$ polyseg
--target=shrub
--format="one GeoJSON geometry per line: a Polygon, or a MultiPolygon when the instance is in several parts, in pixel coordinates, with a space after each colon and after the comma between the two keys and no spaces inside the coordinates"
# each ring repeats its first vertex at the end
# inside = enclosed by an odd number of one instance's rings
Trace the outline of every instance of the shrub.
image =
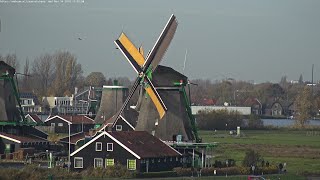
{"type": "Polygon", "coordinates": [[[21,169],[9,168],[0,169],[1,178],[0,179],[7,180],[13,180],[17,179],[18,180],[22,179],[29,180],[37,180],[48,179],[49,176],[51,176],[55,179],[77,179],[81,178],[80,174],[74,172],[68,173],[66,169],[57,168],[49,169],[39,168],[38,166],[34,165],[28,165],[21,169]]]}
{"type": "Polygon", "coordinates": [[[277,174],[278,172],[278,167],[274,165],[270,165],[269,167],[262,167],[257,169],[256,173],[259,174],[277,174]]]}
{"type": "Polygon", "coordinates": [[[191,176],[194,172],[195,174],[195,170],[190,169],[192,168],[188,168],[176,167],[178,168],[174,168],[173,171],[176,172],[177,176],[191,176]]]}
{"type": "Polygon", "coordinates": [[[223,129],[235,129],[243,124],[243,116],[237,111],[232,111],[230,112],[226,110],[214,110],[212,111],[208,110],[199,111],[199,112],[197,116],[197,121],[199,129],[204,130],[223,129]]]}
{"type": "Polygon", "coordinates": [[[225,174],[230,175],[239,175],[240,173],[240,171],[238,167],[229,167],[225,168],[217,169],[217,172],[216,170],[217,175],[227,175],[225,174]]]}
{"type": "Polygon", "coordinates": [[[246,167],[249,167],[253,165],[258,166],[256,165],[260,164],[263,159],[262,159],[261,155],[257,152],[251,149],[249,149],[246,153],[242,165],[246,167]]]}
{"type": "Polygon", "coordinates": [[[248,122],[248,128],[253,129],[262,129],[263,127],[263,122],[259,117],[259,116],[251,114],[249,117],[248,122]]]}
{"type": "Polygon", "coordinates": [[[114,166],[111,166],[107,168],[89,168],[81,172],[81,174],[83,177],[96,178],[131,178],[135,176],[135,172],[130,172],[132,171],[127,170],[127,168],[119,164],[115,164],[114,166]]]}

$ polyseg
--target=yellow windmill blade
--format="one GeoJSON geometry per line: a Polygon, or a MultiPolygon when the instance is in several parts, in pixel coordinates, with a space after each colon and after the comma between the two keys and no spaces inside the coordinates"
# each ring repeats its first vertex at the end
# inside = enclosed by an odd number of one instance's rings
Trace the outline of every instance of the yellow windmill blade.
{"type": "Polygon", "coordinates": [[[157,91],[150,79],[146,76],[145,78],[145,82],[146,80],[148,85],[145,88],[146,91],[150,97],[154,104],[159,114],[161,120],[165,114],[167,110],[167,108],[164,103],[157,91]]]}
{"type": "Polygon", "coordinates": [[[121,33],[120,37],[116,40],[114,41],[117,46],[121,51],[137,73],[141,72],[143,64],[144,64],[145,60],[143,56],[140,52],[135,46],[124,33],[121,33]]]}
{"type": "Polygon", "coordinates": [[[157,96],[153,90],[150,86],[149,86],[145,88],[146,91],[154,104],[159,114],[160,118],[161,120],[165,114],[166,111],[159,100],[157,96]]]}

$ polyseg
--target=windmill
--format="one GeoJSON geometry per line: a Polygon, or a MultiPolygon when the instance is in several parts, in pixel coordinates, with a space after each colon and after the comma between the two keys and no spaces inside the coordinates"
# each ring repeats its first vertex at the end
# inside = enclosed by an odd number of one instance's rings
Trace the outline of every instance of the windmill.
{"type": "Polygon", "coordinates": [[[14,78],[16,74],[16,73],[15,69],[7,64],[3,61],[0,61],[0,108],[0,121],[10,121],[16,123],[18,123],[25,120],[21,105],[20,100],[18,89],[16,86],[16,83],[14,78]],[[16,107],[16,103],[18,104],[19,108],[16,107]]]}
{"type": "MultiPolygon", "coordinates": [[[[125,108],[136,90],[140,84],[142,85],[155,106],[159,115],[159,119],[162,119],[167,109],[159,94],[151,81],[153,72],[157,67],[165,53],[175,33],[178,24],[174,15],[171,16],[166,25],[152,49],[148,55],[146,59],[144,58],[142,48],[137,49],[135,46],[123,32],[120,36],[115,42],[116,46],[118,47],[132,66],[135,71],[138,75],[129,93],[120,110],[114,115],[112,119],[116,122],[119,117],[122,113],[125,108]]],[[[100,132],[105,129],[107,125],[105,122],[99,129],[100,132]]]]}
{"type": "Polygon", "coordinates": [[[178,140],[176,137],[180,135],[185,141],[196,140],[196,142],[200,142],[195,124],[195,120],[191,112],[190,103],[187,96],[185,89],[187,77],[180,73],[169,67],[159,65],[154,74],[153,82],[157,90],[162,98],[168,109],[165,115],[161,121],[156,115],[156,109],[152,105],[152,103],[149,98],[145,98],[145,91],[141,93],[138,101],[140,105],[138,108],[139,114],[137,124],[135,130],[140,130],[147,131],[153,134],[163,140],[178,140]]]}

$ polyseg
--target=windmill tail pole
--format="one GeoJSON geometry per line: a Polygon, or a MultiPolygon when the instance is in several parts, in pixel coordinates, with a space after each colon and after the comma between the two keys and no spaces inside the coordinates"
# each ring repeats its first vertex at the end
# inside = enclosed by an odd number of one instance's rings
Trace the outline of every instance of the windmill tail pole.
{"type": "Polygon", "coordinates": [[[174,83],[175,86],[181,86],[181,90],[183,94],[185,107],[190,120],[192,131],[195,139],[197,143],[203,142],[201,141],[203,140],[199,137],[198,130],[198,129],[195,122],[195,118],[192,114],[192,112],[190,104],[188,99],[187,94],[184,87],[185,85],[185,83],[181,82],[179,83],[174,83]]]}

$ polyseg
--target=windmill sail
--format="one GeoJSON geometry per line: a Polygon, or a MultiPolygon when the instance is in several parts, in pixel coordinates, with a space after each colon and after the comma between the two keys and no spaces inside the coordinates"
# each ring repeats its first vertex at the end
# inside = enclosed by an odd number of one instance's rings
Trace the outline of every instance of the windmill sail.
{"type": "MultiPolygon", "coordinates": [[[[134,84],[130,91],[128,96],[120,110],[112,117],[113,125],[115,125],[117,120],[125,108],[128,104],[135,91],[138,87],[140,83],[145,84],[144,88],[155,106],[158,112],[160,119],[162,119],[167,109],[155,87],[154,86],[151,81],[152,73],[156,68],[162,59],[173,37],[177,27],[176,17],[172,14],[165,27],[162,31],[157,41],[148,56],[146,61],[143,56],[143,49],[140,47],[138,50],[136,47],[124,33],[121,33],[118,39],[114,41],[116,45],[120,50],[132,66],[138,75],[134,84]]],[[[99,131],[105,129],[106,125],[105,122],[99,129],[99,131]]]]}
{"type": "Polygon", "coordinates": [[[120,37],[115,41],[115,43],[124,55],[129,62],[133,67],[136,72],[138,73],[142,70],[141,68],[143,65],[145,61],[144,57],[143,56],[140,52],[129,39],[124,33],[121,33],[120,37]]]}
{"type": "Polygon", "coordinates": [[[171,41],[173,38],[177,28],[178,24],[176,20],[176,17],[172,14],[165,27],[161,33],[157,41],[151,51],[144,65],[144,67],[148,67],[147,68],[151,65],[153,71],[155,70],[161,61],[171,42],[171,41]]]}
{"type": "Polygon", "coordinates": [[[150,97],[158,112],[160,119],[162,119],[167,109],[161,98],[159,94],[154,87],[150,79],[152,77],[148,77],[148,73],[151,74],[156,68],[161,61],[175,33],[178,24],[174,15],[171,16],[166,25],[162,31],[159,37],[147,58],[147,60],[144,59],[143,54],[143,49],[140,47],[138,50],[135,46],[125,34],[121,33],[120,37],[115,41],[115,43],[135,70],[139,75],[146,83],[145,89],[150,97]],[[150,70],[151,67],[151,72],[150,70]]]}

